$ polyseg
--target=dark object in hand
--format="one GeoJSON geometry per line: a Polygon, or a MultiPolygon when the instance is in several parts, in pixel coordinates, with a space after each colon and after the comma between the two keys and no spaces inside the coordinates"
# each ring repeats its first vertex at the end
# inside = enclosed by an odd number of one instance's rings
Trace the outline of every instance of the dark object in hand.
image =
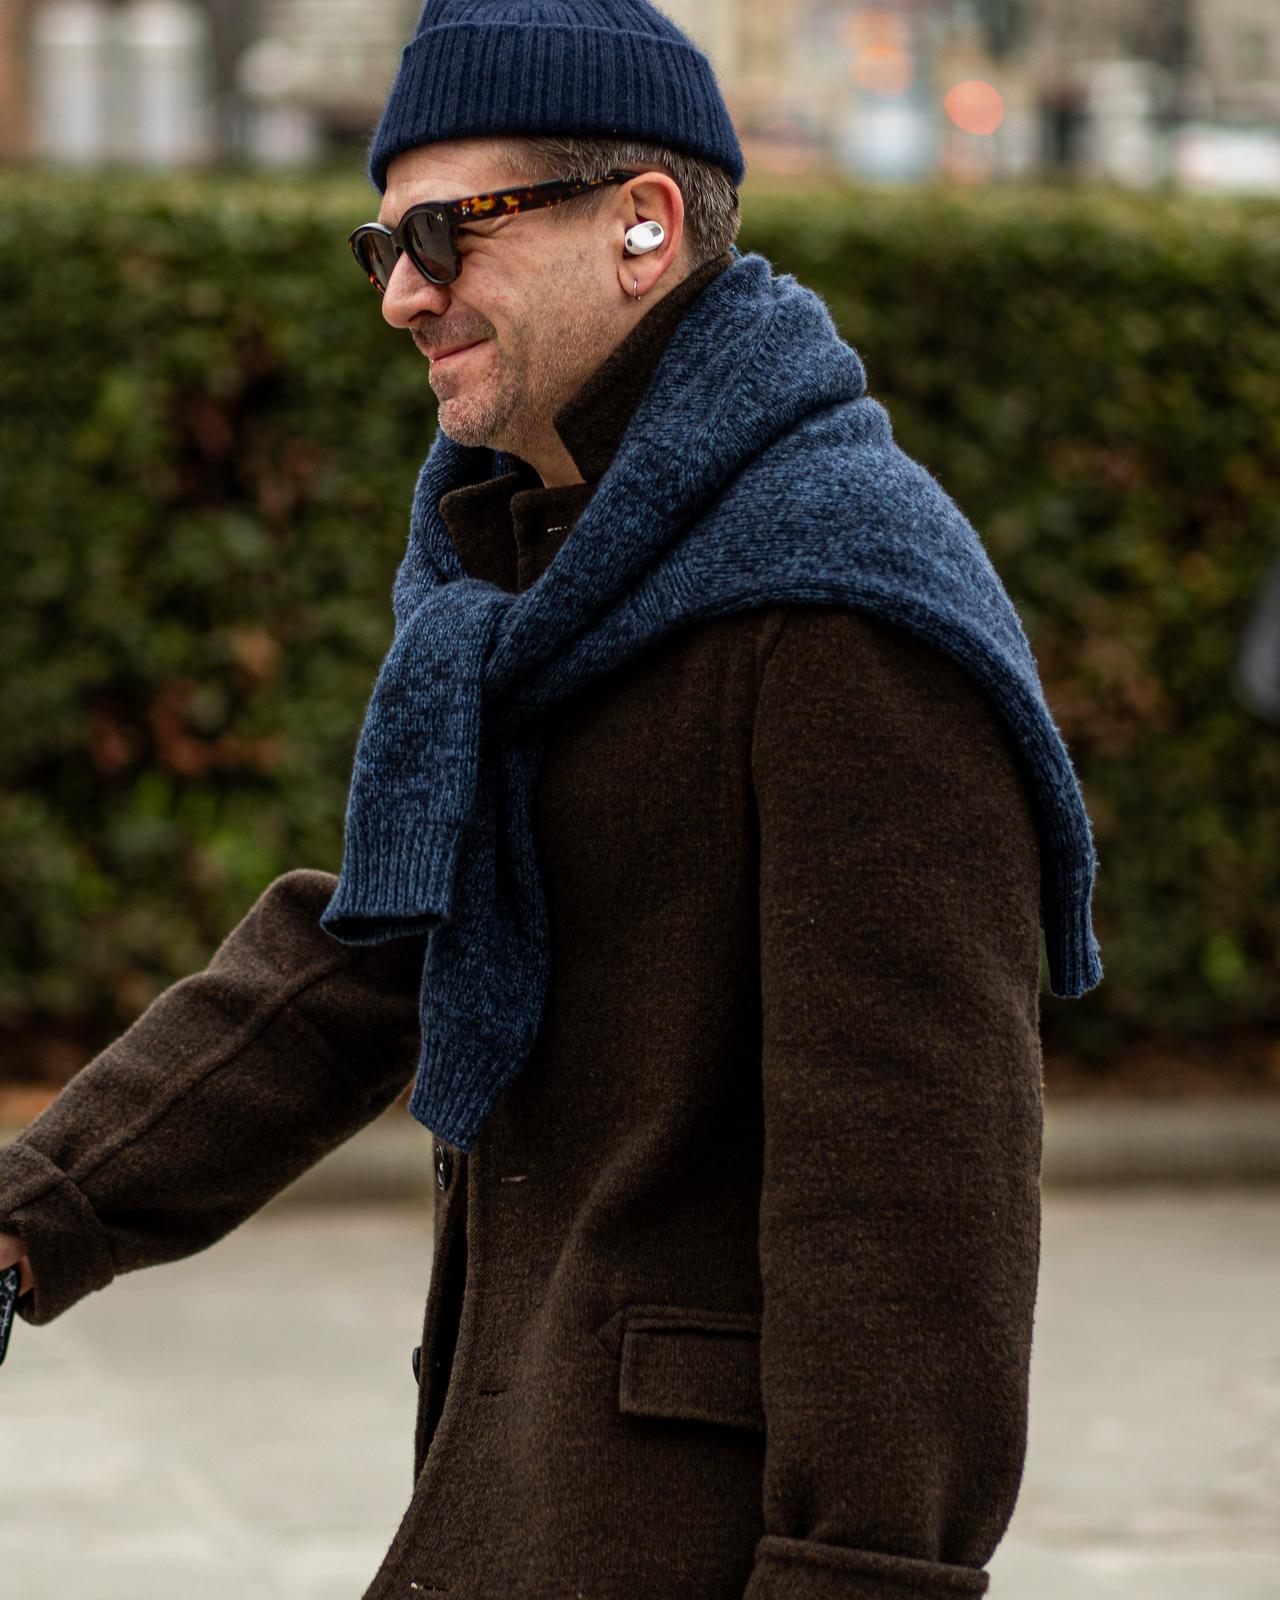
{"type": "Polygon", "coordinates": [[[4,1360],[14,1319],[16,1302],[19,1296],[20,1268],[16,1264],[0,1271],[0,1364],[4,1360]]]}

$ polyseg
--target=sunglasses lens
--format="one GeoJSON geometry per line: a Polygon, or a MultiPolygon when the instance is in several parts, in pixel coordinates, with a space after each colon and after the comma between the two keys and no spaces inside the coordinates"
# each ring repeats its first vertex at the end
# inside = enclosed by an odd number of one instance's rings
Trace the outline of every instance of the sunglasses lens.
{"type": "Polygon", "coordinates": [[[358,259],[366,272],[375,283],[380,291],[385,291],[395,266],[396,254],[394,246],[389,238],[377,232],[369,232],[359,236],[356,242],[358,259]]]}
{"type": "Polygon", "coordinates": [[[451,240],[449,227],[443,218],[430,211],[423,211],[409,218],[406,231],[408,245],[420,268],[433,282],[446,283],[453,281],[457,274],[457,260],[451,240]]]}

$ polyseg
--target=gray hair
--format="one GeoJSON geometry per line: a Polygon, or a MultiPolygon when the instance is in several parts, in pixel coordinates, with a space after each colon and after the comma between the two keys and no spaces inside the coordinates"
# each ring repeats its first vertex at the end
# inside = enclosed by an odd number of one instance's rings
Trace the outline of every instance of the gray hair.
{"type": "MultiPolygon", "coordinates": [[[[569,135],[506,136],[501,142],[501,158],[522,171],[530,181],[559,177],[599,178],[615,167],[663,171],[678,184],[684,204],[684,246],[691,271],[727,251],[738,235],[741,219],[739,193],[727,171],[713,164],[659,144],[620,141],[606,137],[577,137],[569,135]]],[[[589,215],[602,207],[610,187],[603,185],[564,205],[550,208],[567,222],[574,216],[589,215]]]]}

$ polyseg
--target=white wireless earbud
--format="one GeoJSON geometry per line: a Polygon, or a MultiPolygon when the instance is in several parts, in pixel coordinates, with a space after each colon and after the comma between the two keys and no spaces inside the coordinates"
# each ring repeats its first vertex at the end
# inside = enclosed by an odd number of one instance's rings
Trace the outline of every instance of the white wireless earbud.
{"type": "Polygon", "coordinates": [[[634,226],[625,233],[625,250],[628,255],[636,255],[650,251],[661,245],[665,237],[665,233],[661,224],[655,221],[645,221],[634,226]]]}

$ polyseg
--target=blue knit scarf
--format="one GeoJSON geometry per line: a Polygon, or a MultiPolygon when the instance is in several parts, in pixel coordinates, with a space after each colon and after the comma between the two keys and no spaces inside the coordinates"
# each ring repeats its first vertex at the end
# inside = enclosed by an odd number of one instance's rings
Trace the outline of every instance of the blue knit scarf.
{"type": "Polygon", "coordinates": [[[782,601],[856,606],[911,631],[954,657],[986,690],[1020,748],[1037,810],[1042,861],[1041,912],[1052,991],[1074,997],[1099,983],[1103,972],[1090,918],[1097,859],[1088,814],[1067,750],[1044,699],[1028,638],[976,532],[937,481],[894,442],[887,409],[866,394],[865,370],[818,296],[756,254],[735,253],[735,261],[708,284],[678,323],[609,467],[545,572],[519,595],[465,573],[437,506],[445,492],[514,470],[504,453],[462,446],[438,431],[414,489],[409,544],[393,584],[394,637],[373,689],[355,754],[340,878],[320,925],[338,940],[355,946],[426,933],[420,997],[421,1055],[408,1109],[440,1138],[468,1151],[496,1101],[525,1064],[540,1028],[550,969],[549,928],[530,820],[545,710],[657,638],[694,621],[782,601]]]}

